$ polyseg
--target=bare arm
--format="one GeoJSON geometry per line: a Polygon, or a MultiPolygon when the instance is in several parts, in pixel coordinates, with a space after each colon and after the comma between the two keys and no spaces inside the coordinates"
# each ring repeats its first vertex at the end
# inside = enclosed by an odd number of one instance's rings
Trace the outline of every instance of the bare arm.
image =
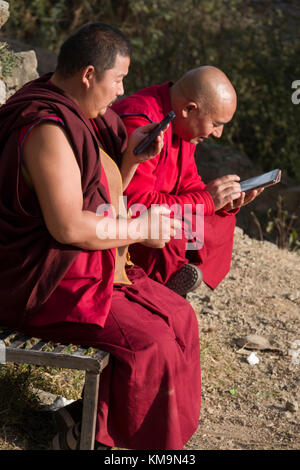
{"type": "MultiPolygon", "coordinates": [[[[71,146],[63,129],[53,123],[45,122],[36,126],[25,141],[23,149],[23,158],[37,195],[46,225],[51,235],[60,243],[74,245],[84,249],[99,250],[128,245],[133,243],[145,241],[148,237],[146,230],[141,230],[140,235],[130,236],[128,228],[132,222],[122,218],[116,220],[116,233],[115,238],[100,239],[97,233],[97,226],[101,218],[91,211],[83,210],[83,200],[80,170],[71,146]],[[119,238],[119,233],[123,233],[123,238],[119,238]]],[[[173,235],[173,228],[171,228],[170,236],[165,239],[163,233],[155,242],[159,247],[164,245],[173,235]]]]}

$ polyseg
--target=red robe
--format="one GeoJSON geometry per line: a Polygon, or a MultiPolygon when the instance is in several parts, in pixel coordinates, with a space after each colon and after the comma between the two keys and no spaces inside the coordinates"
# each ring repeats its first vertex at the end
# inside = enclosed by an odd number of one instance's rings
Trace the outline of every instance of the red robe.
{"type": "MultiPolygon", "coordinates": [[[[8,100],[6,104],[0,107],[0,289],[0,325],[17,328],[23,326],[50,296],[75,260],[81,250],[73,246],[60,244],[51,236],[45,225],[37,198],[32,191],[25,207],[20,194],[21,157],[18,144],[21,129],[47,116],[53,116],[62,119],[80,169],[83,194],[83,209],[96,212],[98,206],[103,203],[109,203],[109,195],[101,182],[101,170],[99,148],[99,141],[93,126],[70,96],[48,81],[52,74],[47,75],[27,84],[8,100]]],[[[122,152],[121,142],[126,142],[126,131],[116,114],[109,110],[104,119],[97,118],[97,126],[102,130],[101,135],[109,153],[122,152]]],[[[106,282],[114,268],[114,255],[112,250],[99,251],[100,265],[106,266],[102,273],[106,282]]],[[[106,296],[109,303],[112,293],[112,283],[107,282],[108,290],[106,296]]]]}
{"type": "MultiPolygon", "coordinates": [[[[201,402],[201,383],[198,326],[194,311],[186,301],[165,287],[148,278],[140,267],[132,267],[127,273],[132,285],[113,285],[113,250],[85,251],[57,243],[47,231],[34,193],[26,185],[21,173],[22,151],[21,145],[37,118],[60,118],[71,140],[81,173],[85,208],[96,210],[98,203],[110,201],[108,184],[99,157],[98,138],[91,123],[86,120],[74,103],[57,88],[46,84],[43,78],[22,89],[0,112],[0,121],[3,132],[0,165],[0,177],[6,190],[0,191],[1,232],[0,255],[0,325],[11,326],[30,335],[52,341],[85,345],[105,350],[111,353],[110,363],[102,374],[99,397],[96,439],[103,444],[131,449],[181,449],[197,428],[201,402]],[[34,308],[28,308],[28,299],[34,299],[34,308]],[[15,118],[17,125],[12,121],[6,126],[8,117],[15,118]],[[37,99],[32,105],[33,95],[37,99]]],[[[118,118],[111,110],[97,124],[100,139],[107,152],[116,154],[124,139],[123,128],[118,118]]]]}
{"type": "MultiPolygon", "coordinates": [[[[204,244],[202,248],[187,250],[187,242],[185,238],[178,240],[174,239],[161,250],[154,250],[139,244],[132,246],[130,252],[132,260],[143,268],[150,277],[162,283],[166,283],[172,274],[189,261],[199,266],[202,270],[204,282],[215,289],[228,272],[230,268],[233,240],[233,234],[236,220],[234,214],[221,210],[215,213],[214,204],[210,195],[205,189],[206,185],[198,174],[194,158],[195,146],[180,139],[172,133],[172,124],[164,134],[164,146],[161,152],[157,157],[139,164],[138,168],[125,193],[128,199],[128,207],[139,202],[147,207],[153,204],[166,204],[171,206],[175,203],[180,205],[184,212],[184,204],[190,204],[194,213],[198,204],[203,204],[204,212],[204,244]]],[[[171,109],[169,89],[171,82],[159,86],[155,85],[139,91],[135,94],[117,101],[112,107],[121,117],[129,135],[137,127],[154,122],[159,122],[171,109]]]]}

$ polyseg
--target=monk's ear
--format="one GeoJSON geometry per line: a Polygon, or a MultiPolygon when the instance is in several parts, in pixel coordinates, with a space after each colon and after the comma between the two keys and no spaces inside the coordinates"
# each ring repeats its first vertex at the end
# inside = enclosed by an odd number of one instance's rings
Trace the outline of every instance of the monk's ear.
{"type": "Polygon", "coordinates": [[[191,101],[186,104],[182,110],[182,116],[185,118],[189,117],[190,113],[198,110],[198,106],[196,102],[191,101]]]}
{"type": "Polygon", "coordinates": [[[95,70],[93,66],[91,65],[89,65],[82,70],[81,75],[81,81],[83,84],[87,89],[90,88],[92,82],[95,76],[95,70]]]}

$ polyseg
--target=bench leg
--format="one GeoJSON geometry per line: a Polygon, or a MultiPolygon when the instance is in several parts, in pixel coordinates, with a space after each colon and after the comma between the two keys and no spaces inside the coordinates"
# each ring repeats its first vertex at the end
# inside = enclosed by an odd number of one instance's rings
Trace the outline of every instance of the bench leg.
{"type": "Polygon", "coordinates": [[[98,400],[100,377],[100,373],[95,374],[87,371],[85,377],[84,391],[83,400],[83,408],[81,429],[80,446],[80,450],[94,450],[95,433],[97,412],[98,400]]]}

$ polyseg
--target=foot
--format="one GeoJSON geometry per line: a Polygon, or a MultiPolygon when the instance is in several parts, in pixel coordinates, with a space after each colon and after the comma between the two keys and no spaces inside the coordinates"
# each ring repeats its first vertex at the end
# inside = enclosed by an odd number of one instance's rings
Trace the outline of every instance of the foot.
{"type": "Polygon", "coordinates": [[[201,284],[202,280],[202,273],[200,269],[196,266],[192,264],[186,264],[174,274],[171,277],[166,284],[166,286],[175,292],[184,297],[188,292],[192,292],[201,284]]]}
{"type": "MultiPolygon", "coordinates": [[[[80,441],[81,425],[81,421],[72,426],[68,429],[60,432],[55,435],[52,441],[52,450],[80,450],[80,441]]],[[[94,443],[94,450],[108,450],[112,448],[96,441],[94,443]]]]}
{"type": "Polygon", "coordinates": [[[77,423],[81,421],[82,417],[82,411],[83,407],[82,400],[80,399],[75,401],[68,405],[59,409],[59,410],[54,413],[54,418],[58,431],[62,432],[66,431],[77,423]]]}

